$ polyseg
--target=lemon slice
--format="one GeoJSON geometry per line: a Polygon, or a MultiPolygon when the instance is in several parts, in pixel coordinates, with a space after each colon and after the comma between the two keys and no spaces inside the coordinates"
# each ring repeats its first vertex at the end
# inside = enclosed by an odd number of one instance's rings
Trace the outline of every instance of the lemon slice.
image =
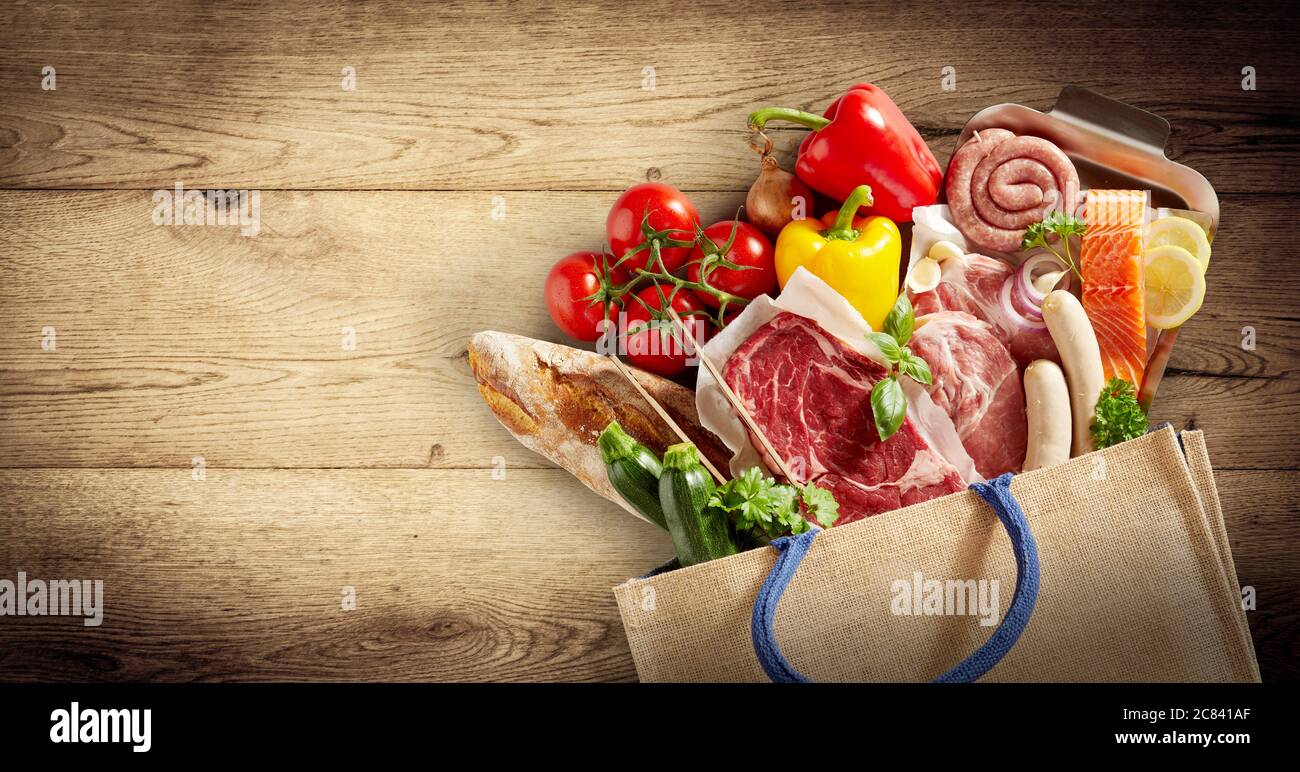
{"type": "Polygon", "coordinates": [[[1169,245],[1180,247],[1192,254],[1200,262],[1202,274],[1207,270],[1211,254],[1211,248],[1204,230],[1194,221],[1180,217],[1166,217],[1152,222],[1146,235],[1145,246],[1148,250],[1158,247],[1169,245]]]}
{"type": "Polygon", "coordinates": [[[918,260],[911,269],[907,278],[907,287],[914,293],[921,293],[930,291],[936,288],[940,282],[942,274],[942,269],[938,261],[928,257],[924,257],[918,260]]]}
{"type": "Polygon", "coordinates": [[[1188,250],[1179,246],[1165,245],[1150,249],[1144,254],[1145,272],[1145,302],[1147,323],[1152,327],[1164,330],[1178,327],[1198,311],[1202,304],[1206,289],[1206,285],[1200,261],[1188,250]]]}

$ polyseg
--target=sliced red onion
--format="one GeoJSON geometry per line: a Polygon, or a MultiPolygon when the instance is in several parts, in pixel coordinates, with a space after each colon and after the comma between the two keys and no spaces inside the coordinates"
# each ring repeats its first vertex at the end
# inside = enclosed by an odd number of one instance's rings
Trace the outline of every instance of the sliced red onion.
{"type": "Polygon", "coordinates": [[[1012,301],[1012,282],[1016,279],[1016,274],[1011,274],[1004,282],[1000,294],[1000,306],[1003,314],[1018,333],[1022,333],[1037,330],[1044,329],[1046,324],[1042,321],[1027,318],[1017,310],[1012,301]]]}
{"type": "Polygon", "coordinates": [[[1050,265],[1052,271],[1062,271],[1067,268],[1057,257],[1049,252],[1041,252],[1026,259],[1021,265],[1017,274],[1018,286],[1025,297],[1029,299],[1034,306],[1040,306],[1047,293],[1041,292],[1033,285],[1036,271],[1046,265],[1050,265]]]}
{"type": "Polygon", "coordinates": [[[1011,299],[1013,307],[1026,318],[1037,321],[1043,319],[1041,308],[1042,298],[1035,299],[1029,296],[1019,274],[1007,278],[1012,284],[1011,299]]]}

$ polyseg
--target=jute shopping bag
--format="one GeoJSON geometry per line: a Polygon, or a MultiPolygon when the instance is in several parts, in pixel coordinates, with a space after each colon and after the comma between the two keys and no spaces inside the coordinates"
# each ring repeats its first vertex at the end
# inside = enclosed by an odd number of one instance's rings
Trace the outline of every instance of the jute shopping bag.
{"type": "Polygon", "coordinates": [[[929,680],[1040,681],[1259,681],[1259,676],[1203,436],[1167,429],[1051,467],[984,484],[979,493],[969,490],[829,530],[789,538],[781,545],[626,582],[614,590],[639,676],[644,681],[924,681],[929,680]]]}

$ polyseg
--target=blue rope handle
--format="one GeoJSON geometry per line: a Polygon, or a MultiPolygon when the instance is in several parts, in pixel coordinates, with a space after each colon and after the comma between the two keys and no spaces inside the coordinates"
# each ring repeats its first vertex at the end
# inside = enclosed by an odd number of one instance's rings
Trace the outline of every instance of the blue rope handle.
{"type": "Polygon", "coordinates": [[[788,584],[818,533],[815,528],[799,535],[782,537],[771,542],[771,546],[777,549],[779,553],[777,560],[760,589],[754,605],[751,624],[751,635],[755,653],[768,678],[775,683],[810,683],[808,679],[793,668],[784,657],[775,639],[774,623],[778,604],[788,584]]]}
{"type": "MultiPolygon", "coordinates": [[[[1025,629],[1034,609],[1040,584],[1040,570],[1037,547],[1022,509],[1010,492],[1011,474],[1007,473],[989,482],[976,483],[970,486],[995,512],[1010,537],[1017,568],[1017,580],[1010,607],[997,628],[986,642],[959,664],[935,679],[936,683],[973,682],[989,671],[1009,652],[1025,629]]],[[[753,608],[751,631],[754,650],[759,662],[769,679],[777,683],[810,683],[809,679],[794,669],[784,657],[775,639],[774,622],[779,601],[817,535],[816,529],[797,536],[783,537],[770,543],[779,553],[777,560],[760,589],[753,608]]]]}

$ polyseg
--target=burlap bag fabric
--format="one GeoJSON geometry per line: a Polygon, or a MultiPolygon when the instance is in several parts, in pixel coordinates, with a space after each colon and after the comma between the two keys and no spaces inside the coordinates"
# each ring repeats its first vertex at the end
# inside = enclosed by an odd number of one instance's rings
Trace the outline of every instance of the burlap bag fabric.
{"type": "MultiPolygon", "coordinates": [[[[1198,432],[1177,434],[1169,428],[1050,468],[1017,475],[1011,485],[1037,541],[1042,580],[1036,607],[1020,640],[982,681],[1259,681],[1259,676],[1203,436],[1198,432]]],[[[987,640],[994,628],[982,625],[978,614],[904,615],[891,610],[896,581],[922,576],[940,580],[998,579],[1000,612],[1006,614],[1017,575],[1008,537],[991,509],[969,490],[819,533],[778,607],[775,635],[789,664],[813,681],[928,681],[948,670],[987,640]]],[[[766,681],[751,644],[751,614],[756,595],[776,558],[775,550],[766,548],[625,583],[614,590],[638,673],[643,681],[766,681]]]]}

